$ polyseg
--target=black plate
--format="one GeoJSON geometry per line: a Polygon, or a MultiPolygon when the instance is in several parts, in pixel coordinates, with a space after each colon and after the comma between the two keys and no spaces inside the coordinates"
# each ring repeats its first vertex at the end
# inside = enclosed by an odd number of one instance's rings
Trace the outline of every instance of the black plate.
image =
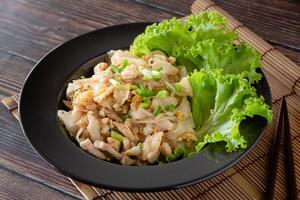
{"type": "MultiPolygon", "coordinates": [[[[134,23],[114,26],[94,31],[75,38],[63,44],[56,48],[38,62],[27,78],[21,93],[19,107],[21,123],[24,132],[27,138],[33,147],[43,158],[60,171],[65,174],[80,181],[97,186],[110,189],[124,191],[156,191],[176,188],[192,184],[207,179],[220,173],[236,163],[248,153],[254,146],[262,135],[266,122],[258,118],[251,120],[246,120],[242,126],[249,129],[248,131],[252,132],[252,138],[248,138],[250,142],[249,148],[243,151],[227,154],[219,145],[211,145],[203,151],[195,156],[172,163],[156,166],[124,166],[100,160],[86,153],[76,146],[65,133],[65,131],[58,121],[57,115],[57,111],[61,104],[61,100],[64,96],[66,85],[71,79],[78,78],[82,75],[88,73],[91,66],[96,62],[102,59],[104,54],[111,49],[120,49],[127,48],[136,36],[142,32],[149,23],[134,23]]],[[[258,87],[258,92],[264,96],[267,103],[271,106],[271,97],[269,87],[264,76],[258,87]]]]}

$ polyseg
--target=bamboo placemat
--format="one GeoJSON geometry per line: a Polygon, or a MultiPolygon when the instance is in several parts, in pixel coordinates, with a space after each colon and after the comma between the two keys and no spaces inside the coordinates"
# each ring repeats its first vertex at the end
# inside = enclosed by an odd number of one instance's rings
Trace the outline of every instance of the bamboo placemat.
{"type": "MultiPolygon", "coordinates": [[[[85,199],[91,200],[96,199],[171,199],[256,199],[262,199],[266,188],[269,152],[275,127],[275,121],[273,119],[273,123],[269,125],[263,137],[253,151],[233,167],[217,176],[206,181],[191,186],[176,190],[162,192],[148,193],[129,193],[112,191],[94,187],[81,183],[70,178],[70,180],[81,193],[85,199]]],[[[272,91],[273,103],[273,113],[274,119],[277,118],[279,103],[279,98],[284,95],[287,100],[289,112],[292,141],[294,151],[295,167],[297,180],[298,192],[300,185],[300,148],[295,148],[300,145],[300,106],[298,105],[300,102],[300,67],[291,61],[277,50],[262,39],[211,1],[209,0],[196,0],[192,6],[192,13],[196,13],[207,10],[214,10],[219,12],[227,18],[229,28],[236,30],[242,40],[246,41],[262,54],[262,58],[263,70],[269,82],[272,91]]],[[[283,151],[281,151],[279,161],[275,191],[275,195],[276,199],[286,199],[284,162],[283,151]]],[[[14,116],[18,119],[17,106],[18,96],[4,98],[2,101],[14,116]]]]}

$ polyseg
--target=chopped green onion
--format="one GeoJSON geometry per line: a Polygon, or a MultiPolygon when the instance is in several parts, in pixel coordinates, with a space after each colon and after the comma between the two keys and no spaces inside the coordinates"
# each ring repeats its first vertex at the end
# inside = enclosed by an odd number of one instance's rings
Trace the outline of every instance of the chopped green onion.
{"type": "Polygon", "coordinates": [[[111,137],[121,142],[123,141],[123,136],[117,132],[113,130],[111,132],[111,137]]]}
{"type": "Polygon", "coordinates": [[[139,146],[141,149],[143,147],[143,143],[138,143],[137,146],[139,146]]]}
{"type": "Polygon", "coordinates": [[[112,72],[117,73],[119,73],[119,70],[116,66],[112,65],[111,64],[111,68],[112,72]]]}
{"type": "Polygon", "coordinates": [[[159,71],[162,71],[163,67],[161,66],[157,69],[155,70],[159,71]]]}
{"type": "Polygon", "coordinates": [[[141,96],[146,97],[155,96],[156,94],[154,91],[147,89],[141,84],[138,89],[136,89],[137,94],[139,94],[141,96]]]}
{"type": "Polygon", "coordinates": [[[162,78],[162,73],[158,71],[153,70],[152,75],[154,80],[158,80],[162,78]]]}
{"type": "Polygon", "coordinates": [[[82,79],[83,79],[87,78],[84,76],[79,77],[82,79]]]}
{"type": "Polygon", "coordinates": [[[153,78],[153,76],[151,75],[144,75],[143,80],[152,80],[153,78]]]}
{"type": "Polygon", "coordinates": [[[120,67],[119,68],[113,65],[111,65],[111,70],[115,73],[119,73],[123,71],[128,65],[128,59],[124,59],[120,67]]]}
{"type": "Polygon", "coordinates": [[[138,88],[138,86],[130,84],[128,85],[128,89],[132,89],[133,90],[138,88]]]}
{"type": "Polygon", "coordinates": [[[128,65],[128,59],[124,59],[121,65],[118,69],[119,72],[122,72],[128,65]]]}
{"type": "Polygon", "coordinates": [[[176,160],[177,156],[173,155],[175,154],[171,154],[166,156],[166,160],[167,162],[171,162],[175,160],[176,160]]]}
{"type": "Polygon", "coordinates": [[[125,115],[121,115],[120,118],[124,121],[126,121],[129,117],[129,115],[127,114],[123,114],[125,115]]]}
{"type": "Polygon", "coordinates": [[[177,93],[180,93],[182,89],[181,85],[178,83],[175,84],[175,89],[177,93]]]}
{"type": "Polygon", "coordinates": [[[166,106],[165,105],[164,109],[169,112],[171,112],[175,110],[176,108],[177,107],[173,104],[170,104],[166,106]]]}
{"type": "Polygon", "coordinates": [[[165,90],[161,90],[163,91],[159,91],[156,96],[157,98],[162,99],[166,97],[167,93],[167,91],[165,90]]]}
{"type": "Polygon", "coordinates": [[[144,66],[141,66],[140,65],[139,70],[143,75],[144,76],[143,79],[146,80],[157,80],[161,79],[162,75],[162,73],[160,71],[148,69],[143,67],[144,66]]]}
{"type": "Polygon", "coordinates": [[[142,78],[146,81],[152,80],[153,78],[153,76],[151,75],[144,75],[144,78],[142,78]]]}
{"type": "Polygon", "coordinates": [[[157,106],[153,112],[154,117],[155,116],[159,115],[161,111],[161,107],[159,105],[158,108],[157,106]]]}
{"type": "Polygon", "coordinates": [[[117,88],[121,88],[122,86],[122,84],[121,84],[117,81],[113,79],[109,79],[109,81],[113,86],[117,88]]]}
{"type": "Polygon", "coordinates": [[[167,86],[166,89],[170,94],[173,90],[172,88],[167,86]]]}
{"type": "Polygon", "coordinates": [[[142,98],[142,102],[139,106],[143,108],[148,108],[151,104],[151,102],[149,98],[142,98]]]}
{"type": "Polygon", "coordinates": [[[119,81],[121,80],[121,77],[120,76],[116,76],[115,75],[114,80],[119,81]]]}

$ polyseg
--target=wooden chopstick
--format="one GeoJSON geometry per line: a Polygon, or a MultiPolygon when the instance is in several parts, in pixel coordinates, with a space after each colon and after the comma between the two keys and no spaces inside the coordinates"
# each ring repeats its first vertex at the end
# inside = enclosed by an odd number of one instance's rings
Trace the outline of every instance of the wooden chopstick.
{"type": "Polygon", "coordinates": [[[285,155],[286,165],[287,180],[288,194],[288,199],[297,199],[297,192],[294,165],[293,153],[292,146],[290,130],[287,107],[285,98],[283,96],[281,99],[280,110],[273,142],[269,164],[270,171],[268,176],[269,178],[267,188],[265,195],[265,199],[273,199],[274,195],[275,184],[276,176],[276,170],[277,170],[281,139],[282,132],[284,132],[285,137],[284,144],[285,155]]]}
{"type": "Polygon", "coordinates": [[[282,96],[281,100],[279,116],[277,122],[276,129],[273,141],[271,152],[271,156],[269,162],[269,166],[270,170],[268,176],[269,179],[268,180],[267,189],[265,195],[265,199],[273,200],[275,186],[276,174],[276,170],[277,170],[279,154],[281,137],[282,133],[283,121],[283,108],[284,110],[283,103],[284,99],[282,96]]]}
{"type": "Polygon", "coordinates": [[[290,130],[289,122],[287,105],[284,97],[283,101],[284,111],[284,119],[283,124],[284,122],[285,143],[285,151],[286,169],[287,177],[288,195],[288,199],[297,199],[297,194],[296,179],[295,175],[294,162],[292,144],[290,130]]]}

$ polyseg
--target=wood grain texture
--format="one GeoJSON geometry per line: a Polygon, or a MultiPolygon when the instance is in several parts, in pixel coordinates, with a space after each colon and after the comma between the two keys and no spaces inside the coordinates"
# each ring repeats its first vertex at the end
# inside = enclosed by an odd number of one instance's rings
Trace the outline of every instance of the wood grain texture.
{"type": "MultiPolygon", "coordinates": [[[[180,17],[190,13],[190,6],[194,0],[168,0],[164,1],[154,0],[76,0],[0,0],[0,99],[18,93],[27,75],[37,61],[53,48],[59,44],[78,35],[100,28],[111,25],[139,21],[156,21],[175,16],[180,17]]],[[[1,103],[0,108],[0,157],[0,177],[0,199],[42,199],[36,192],[38,190],[53,199],[60,199],[81,198],[80,194],[66,178],[42,160],[30,146],[22,133],[18,123],[1,103]],[[8,180],[12,180],[8,186],[4,185],[8,180]],[[13,187],[19,190],[14,192],[13,187]],[[23,185],[28,182],[28,187],[23,185]]],[[[275,0],[269,1],[265,0],[261,1],[255,0],[250,1],[216,0],[216,3],[272,44],[291,59],[300,65],[299,22],[299,2],[275,0]]],[[[198,189],[200,194],[205,193],[205,198],[215,195],[212,191],[198,189]]],[[[112,194],[108,191],[104,190],[100,193],[106,197],[121,195],[117,193],[112,194]]],[[[128,195],[128,199],[140,199],[144,195],[136,194],[128,195]]],[[[197,196],[196,194],[186,194],[187,198],[197,196]]],[[[224,184],[224,189],[231,187],[224,184]]],[[[279,84],[273,87],[281,87],[279,84]]],[[[251,162],[245,159],[245,163],[251,162]]]]}
{"type": "Polygon", "coordinates": [[[38,183],[22,175],[17,174],[9,170],[6,170],[2,168],[0,168],[0,199],[3,200],[9,200],[32,199],[55,200],[60,200],[62,199],[67,200],[76,199],[65,194],[41,184],[38,183]],[[34,188],[34,193],[33,191],[34,188]]]}

